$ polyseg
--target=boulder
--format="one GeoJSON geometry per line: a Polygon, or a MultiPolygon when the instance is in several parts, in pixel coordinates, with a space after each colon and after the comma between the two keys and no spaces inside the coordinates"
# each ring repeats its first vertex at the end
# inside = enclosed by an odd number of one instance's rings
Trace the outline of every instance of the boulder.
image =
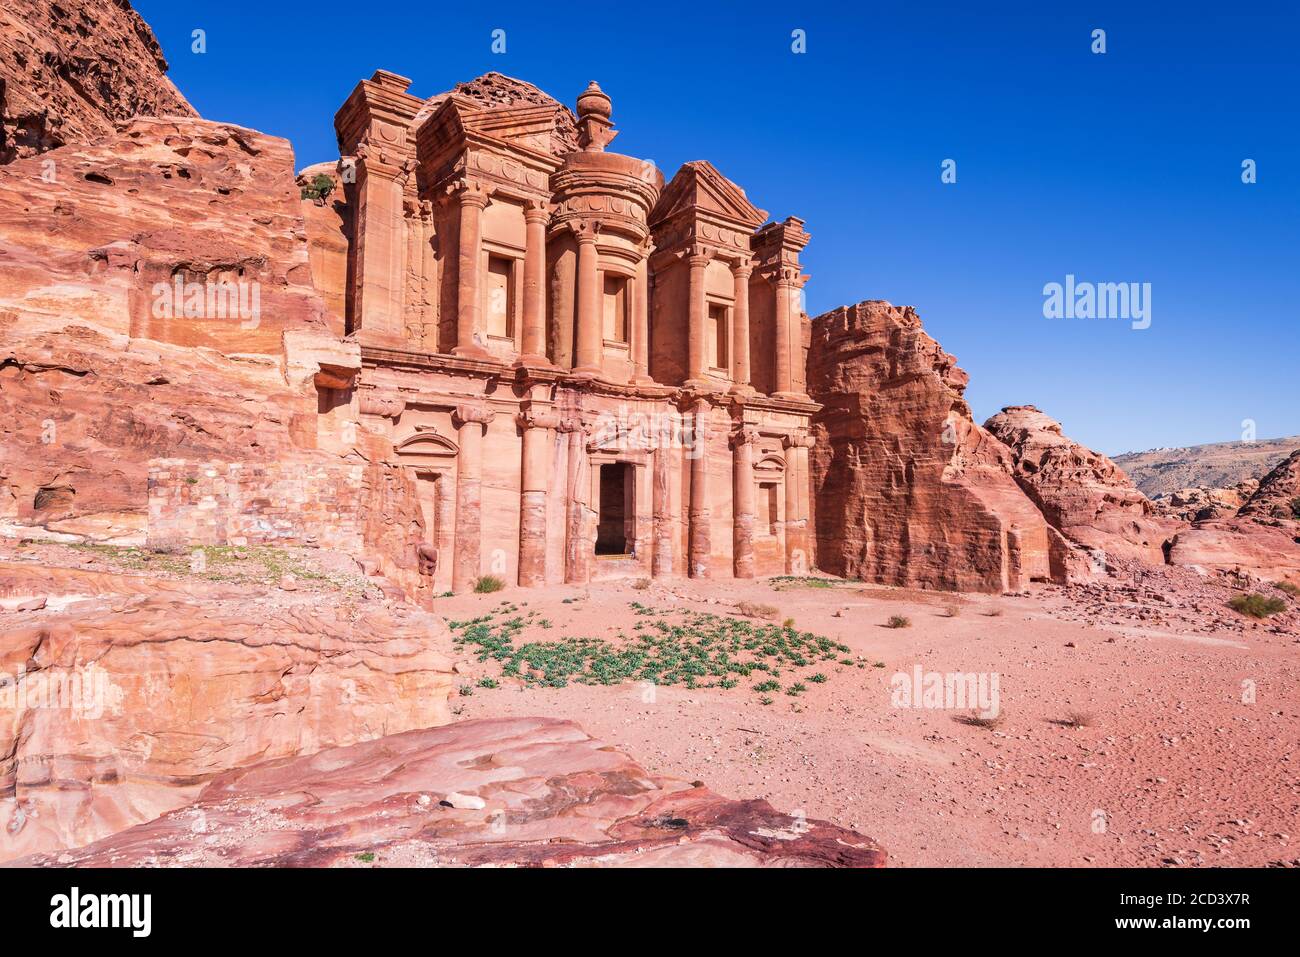
{"type": "Polygon", "coordinates": [[[796,866],[876,867],[885,865],[886,853],[867,837],[828,823],[779,812],[763,800],[738,801],[720,797],[702,785],[652,775],[622,753],[590,737],[572,722],[540,717],[466,721],[431,730],[416,730],[302,757],[267,761],[216,777],[187,806],[76,851],[27,857],[17,863],[27,866],[405,866],[659,867],[670,866],[780,867],[796,866]]]}

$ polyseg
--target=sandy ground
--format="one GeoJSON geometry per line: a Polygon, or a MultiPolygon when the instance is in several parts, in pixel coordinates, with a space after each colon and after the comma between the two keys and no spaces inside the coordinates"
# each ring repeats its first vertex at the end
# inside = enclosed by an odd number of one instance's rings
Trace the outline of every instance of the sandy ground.
{"type": "Polygon", "coordinates": [[[435,606],[450,619],[471,619],[510,601],[553,626],[528,625],[515,643],[552,640],[565,635],[611,638],[634,621],[631,603],[731,615],[740,600],[773,604],[799,628],[839,640],[872,664],[864,668],[827,663],[827,680],[794,699],[778,692],[765,707],[747,683],[730,690],[643,685],[528,687],[506,678],[497,689],[477,687],[477,678],[501,676],[499,664],[459,652],[467,694],[452,706],[462,718],[541,714],[572,719],[656,772],[704,782],[721,794],[765,798],[775,805],[858,829],[884,844],[894,866],[1046,865],[1051,866],[1256,866],[1300,860],[1300,671],[1295,609],[1261,626],[1232,612],[1204,614],[1205,599],[1186,602],[1186,614],[1169,614],[1167,594],[1133,596],[1042,586],[1023,596],[954,596],[842,584],[832,589],[731,581],[652,584],[645,590],[623,583],[441,598],[435,606]],[[895,707],[892,678],[920,666],[924,672],[997,673],[1001,720],[992,727],[969,723],[970,708],[895,707]],[[909,628],[884,627],[893,614],[910,618],[909,628]]]}

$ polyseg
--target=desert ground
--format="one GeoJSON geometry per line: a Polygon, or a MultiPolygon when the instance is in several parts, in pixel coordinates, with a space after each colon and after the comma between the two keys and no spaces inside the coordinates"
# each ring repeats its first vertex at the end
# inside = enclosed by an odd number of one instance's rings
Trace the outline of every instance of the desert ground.
{"type": "Polygon", "coordinates": [[[773,606],[775,618],[847,646],[851,651],[831,662],[794,670],[827,676],[799,693],[758,694],[749,679],[730,689],[644,684],[540,686],[502,677],[496,660],[477,661],[473,644],[458,647],[461,693],[452,710],[461,718],[535,714],[575,719],[597,737],[636,756],[652,772],[705,780],[719,793],[751,796],[867,833],[889,850],[891,866],[1254,866],[1296,862],[1300,785],[1296,748],[1300,735],[1295,602],[1283,623],[1257,624],[1218,607],[1214,588],[1173,599],[1155,587],[1132,594],[1123,583],[1073,590],[1044,585],[1018,596],[954,596],[818,579],[652,585],[617,583],[443,598],[436,605],[449,620],[524,618],[516,644],[578,635],[617,640],[640,620],[676,622],[694,612],[735,618],[737,603],[773,606]],[[1001,720],[974,722],[970,710],[893,707],[890,677],[919,665],[926,671],[998,673],[1001,720]],[[887,627],[894,615],[908,619],[909,627],[887,627]],[[655,612],[637,616],[634,603],[655,612]]]}

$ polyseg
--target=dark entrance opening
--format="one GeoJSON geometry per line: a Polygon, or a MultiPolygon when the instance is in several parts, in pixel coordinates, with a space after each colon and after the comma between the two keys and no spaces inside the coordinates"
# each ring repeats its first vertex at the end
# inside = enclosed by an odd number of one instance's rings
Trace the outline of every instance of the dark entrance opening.
{"type": "Polygon", "coordinates": [[[600,465],[600,490],[599,519],[595,551],[597,555],[629,555],[633,553],[634,503],[634,466],[629,463],[609,463],[600,465]]]}

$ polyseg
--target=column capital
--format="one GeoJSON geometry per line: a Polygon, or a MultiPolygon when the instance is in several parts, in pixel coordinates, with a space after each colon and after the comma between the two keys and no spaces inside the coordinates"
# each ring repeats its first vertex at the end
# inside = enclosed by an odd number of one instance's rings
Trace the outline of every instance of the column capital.
{"type": "Polygon", "coordinates": [[[446,193],[456,198],[462,207],[469,206],[475,206],[482,209],[489,205],[492,191],[490,187],[478,181],[467,179],[459,179],[449,184],[446,188],[446,193]]]}
{"type": "Polygon", "coordinates": [[[580,416],[562,416],[558,425],[558,431],[566,433],[574,433],[579,432],[590,435],[591,427],[584,423],[580,416]]]}
{"type": "Polygon", "coordinates": [[[815,438],[810,432],[802,431],[783,436],[782,441],[783,447],[787,449],[796,448],[811,448],[815,446],[816,442],[815,438]]]}
{"type": "Polygon", "coordinates": [[[729,440],[731,447],[735,449],[755,443],[759,440],[760,436],[758,429],[752,426],[742,426],[730,435],[729,440]]]}
{"type": "Polygon", "coordinates": [[[529,199],[524,206],[524,216],[526,224],[541,225],[548,225],[555,208],[554,204],[542,199],[529,199]]]}
{"type": "Polygon", "coordinates": [[[556,430],[561,428],[562,423],[560,414],[552,409],[528,409],[520,412],[516,417],[516,421],[521,430],[537,429],[556,430]]]}
{"type": "Polygon", "coordinates": [[[751,261],[739,261],[731,264],[731,270],[734,278],[745,280],[751,277],[755,267],[751,261]]]}
{"type": "Polygon", "coordinates": [[[571,219],[567,224],[579,244],[595,243],[601,230],[601,223],[596,220],[571,219]]]}
{"type": "Polygon", "coordinates": [[[462,405],[456,407],[453,413],[453,423],[458,429],[470,423],[478,423],[486,426],[495,418],[495,412],[484,406],[474,405],[462,405]]]}
{"type": "Polygon", "coordinates": [[[709,247],[699,245],[695,245],[688,248],[685,252],[685,258],[688,264],[693,267],[700,266],[706,266],[715,256],[715,250],[709,247]]]}

